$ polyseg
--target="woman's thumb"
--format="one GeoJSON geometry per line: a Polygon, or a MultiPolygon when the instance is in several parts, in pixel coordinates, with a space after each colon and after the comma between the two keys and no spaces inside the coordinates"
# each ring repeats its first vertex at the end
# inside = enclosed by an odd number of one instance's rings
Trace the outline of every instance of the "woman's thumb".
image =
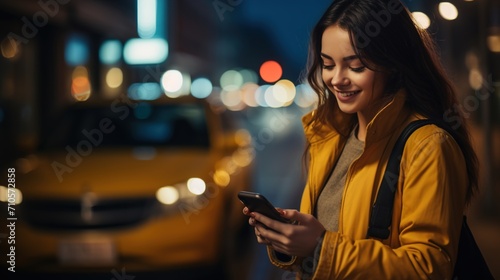
{"type": "Polygon", "coordinates": [[[301,221],[301,217],[300,212],[294,209],[278,209],[278,212],[284,217],[290,220],[299,222],[301,221]]]}

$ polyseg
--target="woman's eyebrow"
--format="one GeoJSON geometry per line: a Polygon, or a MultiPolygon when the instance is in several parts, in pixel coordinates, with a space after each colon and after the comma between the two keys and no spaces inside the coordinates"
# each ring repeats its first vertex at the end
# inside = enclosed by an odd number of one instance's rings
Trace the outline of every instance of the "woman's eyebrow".
{"type": "Polygon", "coordinates": [[[351,55],[346,57],[345,58],[344,56],[343,61],[347,61],[354,60],[360,58],[356,55],[351,55]]]}
{"type": "Polygon", "coordinates": [[[321,53],[320,56],[327,59],[332,60],[333,60],[332,57],[327,55],[323,53],[321,53]]]}
{"type": "MultiPolygon", "coordinates": [[[[341,60],[346,61],[354,60],[360,58],[356,55],[352,55],[345,57],[341,60]]],[[[332,60],[334,59],[330,56],[324,53],[321,53],[320,56],[327,59],[332,60]]]]}

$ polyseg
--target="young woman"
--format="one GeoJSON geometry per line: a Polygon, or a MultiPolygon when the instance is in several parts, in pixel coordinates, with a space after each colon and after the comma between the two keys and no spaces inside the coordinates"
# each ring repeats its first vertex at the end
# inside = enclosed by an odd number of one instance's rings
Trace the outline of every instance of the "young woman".
{"type": "Polygon", "coordinates": [[[244,208],[243,212],[250,217],[248,222],[254,227],[258,242],[267,245],[271,262],[278,267],[299,272],[299,277],[317,279],[451,279],[456,258],[463,213],[467,204],[477,189],[477,160],[471,145],[464,119],[455,108],[456,101],[454,89],[445,74],[434,49],[430,36],[413,21],[410,13],[399,0],[336,0],[326,11],[312,32],[308,81],[319,97],[317,109],[303,117],[304,130],[308,141],[308,179],[302,197],[300,212],[290,209],[282,210],[283,216],[299,223],[285,224],[244,208]],[[396,140],[407,124],[418,119],[434,119],[445,123],[456,132],[454,137],[436,125],[427,125],[416,130],[407,141],[402,157],[400,175],[395,196],[390,237],[384,240],[367,238],[370,211],[382,179],[388,159],[396,140]]]}

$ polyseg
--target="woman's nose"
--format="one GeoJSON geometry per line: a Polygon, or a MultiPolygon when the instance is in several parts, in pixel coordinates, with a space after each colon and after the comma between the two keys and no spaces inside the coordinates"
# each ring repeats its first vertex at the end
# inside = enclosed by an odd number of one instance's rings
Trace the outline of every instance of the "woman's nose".
{"type": "Polygon", "coordinates": [[[343,71],[340,70],[334,71],[333,76],[331,80],[332,85],[335,86],[344,86],[349,85],[350,81],[344,74],[343,71]]]}

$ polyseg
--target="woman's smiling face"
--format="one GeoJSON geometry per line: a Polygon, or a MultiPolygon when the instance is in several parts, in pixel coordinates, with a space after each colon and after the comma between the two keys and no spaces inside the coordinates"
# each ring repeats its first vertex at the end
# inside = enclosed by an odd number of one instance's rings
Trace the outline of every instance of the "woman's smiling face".
{"type": "Polygon", "coordinates": [[[384,92],[387,76],[381,72],[376,72],[369,69],[362,63],[356,54],[351,44],[349,33],[341,28],[337,25],[332,25],[325,30],[322,37],[321,53],[322,63],[322,78],[325,84],[334,95],[341,110],[346,113],[357,113],[358,117],[362,117],[369,122],[378,111],[386,103],[380,102],[384,92]]]}

